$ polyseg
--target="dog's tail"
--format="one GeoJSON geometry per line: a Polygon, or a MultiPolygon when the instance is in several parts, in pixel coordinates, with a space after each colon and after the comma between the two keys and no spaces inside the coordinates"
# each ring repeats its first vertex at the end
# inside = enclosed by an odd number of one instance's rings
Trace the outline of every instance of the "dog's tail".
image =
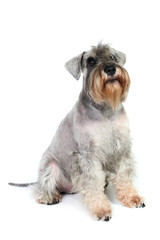
{"type": "Polygon", "coordinates": [[[29,186],[37,184],[37,182],[27,183],[13,183],[9,182],[8,184],[12,186],[19,187],[29,187],[29,186]]]}

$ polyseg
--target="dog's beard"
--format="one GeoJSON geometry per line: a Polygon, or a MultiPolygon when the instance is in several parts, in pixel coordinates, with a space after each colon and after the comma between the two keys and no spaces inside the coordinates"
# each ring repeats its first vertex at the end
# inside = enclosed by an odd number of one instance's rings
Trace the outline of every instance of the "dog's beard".
{"type": "Polygon", "coordinates": [[[104,65],[102,65],[95,69],[90,75],[90,87],[89,94],[95,102],[99,104],[104,103],[108,103],[114,110],[119,104],[119,103],[125,100],[129,88],[130,82],[129,76],[126,70],[118,65],[116,67],[116,73],[113,77],[109,76],[106,76],[106,75],[103,70],[104,69],[104,65]]]}
{"type": "Polygon", "coordinates": [[[120,85],[119,81],[115,81],[113,82],[109,82],[105,84],[103,91],[104,99],[110,104],[112,108],[116,108],[118,106],[120,99],[123,90],[121,84],[120,85]]]}

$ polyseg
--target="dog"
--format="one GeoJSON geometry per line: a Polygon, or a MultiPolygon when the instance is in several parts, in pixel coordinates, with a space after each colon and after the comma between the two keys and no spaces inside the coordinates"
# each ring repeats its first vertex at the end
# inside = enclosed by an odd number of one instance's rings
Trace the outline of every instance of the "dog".
{"type": "Polygon", "coordinates": [[[134,161],[131,149],[132,145],[127,115],[122,103],[126,100],[130,85],[130,80],[128,72],[123,66],[126,62],[126,58],[125,54],[110,47],[110,45],[100,43],[96,46],[94,46],[88,51],[82,53],[68,61],[64,66],[77,81],[83,73],[83,86],[78,100],[72,109],[62,121],[59,126],[53,139],[48,148],[44,153],[40,162],[37,183],[33,183],[33,195],[38,203],[51,205],[59,203],[62,199],[62,193],[79,193],[83,198],[83,202],[93,217],[98,220],[109,221],[112,216],[112,212],[109,200],[106,194],[105,189],[110,181],[114,186],[116,197],[119,202],[128,207],[145,207],[144,198],[140,196],[133,185],[134,167],[134,161]]]}

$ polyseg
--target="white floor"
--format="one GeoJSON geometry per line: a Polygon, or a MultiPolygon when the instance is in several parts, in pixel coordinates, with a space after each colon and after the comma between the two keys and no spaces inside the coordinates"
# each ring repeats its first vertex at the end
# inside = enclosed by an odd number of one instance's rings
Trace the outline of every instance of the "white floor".
{"type": "Polygon", "coordinates": [[[112,205],[113,217],[109,222],[102,222],[93,220],[83,205],[80,198],[77,194],[65,195],[64,194],[62,202],[56,205],[49,206],[37,204],[32,197],[30,189],[26,188],[17,188],[5,185],[5,197],[2,201],[1,205],[0,216],[2,217],[1,224],[0,238],[8,240],[11,239],[21,240],[36,239],[82,239],[100,239],[102,238],[117,239],[117,238],[126,240],[131,239],[151,239],[158,240],[160,239],[159,220],[160,209],[158,196],[155,195],[154,189],[143,189],[143,194],[145,194],[146,200],[146,207],[142,209],[130,209],[122,206],[114,199],[113,192],[108,186],[107,192],[112,205]]]}

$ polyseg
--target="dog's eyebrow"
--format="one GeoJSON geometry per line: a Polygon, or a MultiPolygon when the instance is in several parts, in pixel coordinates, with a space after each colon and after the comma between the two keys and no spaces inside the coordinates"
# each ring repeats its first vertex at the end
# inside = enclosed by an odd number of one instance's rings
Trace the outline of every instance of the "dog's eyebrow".
{"type": "Polygon", "coordinates": [[[82,65],[84,54],[87,52],[83,52],[81,58],[81,68],[82,66],[82,65]]]}

